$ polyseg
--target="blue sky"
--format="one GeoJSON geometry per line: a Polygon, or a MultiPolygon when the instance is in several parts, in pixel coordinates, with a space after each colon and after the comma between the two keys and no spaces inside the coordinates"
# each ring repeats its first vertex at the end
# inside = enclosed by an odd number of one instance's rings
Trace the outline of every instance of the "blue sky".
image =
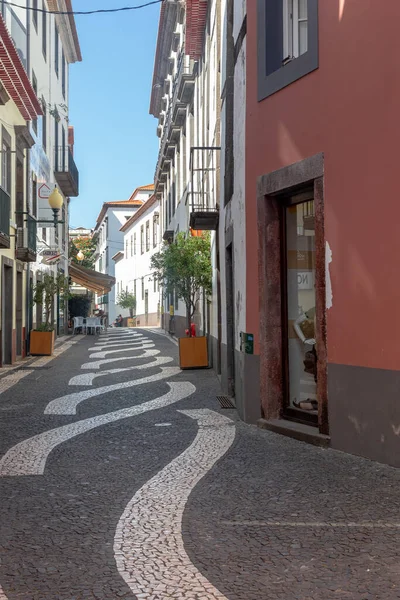
{"type": "MultiPolygon", "coordinates": [[[[160,4],[135,11],[109,14],[75,16],[83,58],[83,62],[70,65],[70,123],[75,129],[75,159],[80,175],[80,196],[71,200],[70,207],[70,226],[94,226],[98,214],[104,201],[128,199],[136,186],[152,183],[158,154],[157,121],[149,113],[149,107],[160,4]]],[[[87,10],[140,4],[142,0],[73,0],[73,10],[87,10]]]]}

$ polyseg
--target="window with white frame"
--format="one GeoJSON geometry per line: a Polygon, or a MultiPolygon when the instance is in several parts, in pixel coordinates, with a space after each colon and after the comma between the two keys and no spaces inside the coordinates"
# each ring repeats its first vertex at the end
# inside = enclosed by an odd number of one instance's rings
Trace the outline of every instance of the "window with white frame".
{"type": "Polygon", "coordinates": [[[308,46],[308,19],[307,0],[283,0],[283,52],[284,62],[298,57],[307,52],[308,46]]]}
{"type": "Polygon", "coordinates": [[[134,255],[136,255],[136,233],[134,233],[134,255]]]}
{"type": "Polygon", "coordinates": [[[261,101],[317,69],[319,65],[318,20],[318,0],[254,0],[257,4],[258,92],[258,100],[261,101]]]}
{"type": "Polygon", "coordinates": [[[130,254],[132,258],[133,255],[133,235],[131,235],[130,238],[130,254]]]}

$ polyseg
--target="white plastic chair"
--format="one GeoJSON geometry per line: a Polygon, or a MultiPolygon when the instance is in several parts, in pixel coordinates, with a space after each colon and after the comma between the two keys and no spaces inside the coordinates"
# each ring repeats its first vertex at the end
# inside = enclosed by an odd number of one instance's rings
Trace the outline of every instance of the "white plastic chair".
{"type": "Polygon", "coordinates": [[[90,317],[86,318],[86,328],[87,334],[89,329],[94,329],[94,333],[96,333],[98,328],[99,331],[101,331],[101,319],[97,317],[90,317]]]}
{"type": "Polygon", "coordinates": [[[84,326],[84,318],[82,317],[74,317],[73,320],[73,333],[74,335],[77,330],[82,329],[82,333],[83,332],[84,326]]]}

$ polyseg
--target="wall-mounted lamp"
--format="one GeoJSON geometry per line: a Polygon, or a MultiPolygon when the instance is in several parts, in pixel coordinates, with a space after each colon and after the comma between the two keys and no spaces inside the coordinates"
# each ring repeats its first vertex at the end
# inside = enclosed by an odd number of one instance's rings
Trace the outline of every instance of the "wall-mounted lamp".
{"type": "Polygon", "coordinates": [[[83,250],[79,250],[79,252],[77,254],[77,258],[79,262],[82,262],[84,259],[84,255],[82,251],[83,250]]]}
{"type": "Polygon", "coordinates": [[[56,229],[59,223],[63,225],[64,221],[58,219],[59,212],[62,208],[64,200],[58,189],[55,185],[54,189],[49,196],[48,201],[51,208],[54,216],[53,220],[38,220],[38,224],[47,223],[52,223],[56,229]]]}

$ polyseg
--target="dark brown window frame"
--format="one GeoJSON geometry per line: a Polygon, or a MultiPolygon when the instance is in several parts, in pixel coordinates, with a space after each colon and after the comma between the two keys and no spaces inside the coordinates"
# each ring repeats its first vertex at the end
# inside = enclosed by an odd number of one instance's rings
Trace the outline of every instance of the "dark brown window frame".
{"type": "Polygon", "coordinates": [[[258,181],[257,204],[259,251],[259,280],[260,318],[259,328],[260,342],[260,373],[264,374],[260,379],[260,398],[264,418],[268,420],[282,418],[285,394],[284,383],[284,371],[283,332],[284,306],[282,274],[282,199],[284,195],[300,189],[307,184],[314,186],[316,262],[316,296],[317,330],[316,334],[318,365],[317,395],[319,404],[318,413],[318,426],[321,434],[329,435],[327,380],[327,352],[325,290],[325,243],[324,220],[324,154],[318,154],[291,165],[260,177],[258,181]]]}

